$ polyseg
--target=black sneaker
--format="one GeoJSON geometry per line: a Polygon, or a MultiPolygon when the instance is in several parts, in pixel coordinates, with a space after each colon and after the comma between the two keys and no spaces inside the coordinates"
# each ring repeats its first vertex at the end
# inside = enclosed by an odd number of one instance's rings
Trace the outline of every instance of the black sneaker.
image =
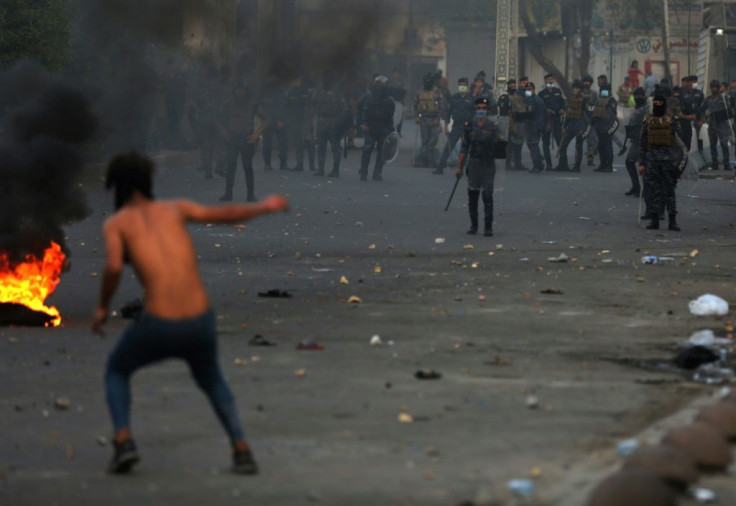
{"type": "Polygon", "coordinates": [[[132,439],[128,439],[122,442],[113,441],[114,455],[108,467],[108,472],[116,474],[127,474],[132,468],[132,467],[140,461],[140,457],[137,451],[135,444],[132,439]]]}
{"type": "Polygon", "coordinates": [[[254,460],[251,451],[243,451],[233,453],[233,464],[232,471],[237,474],[246,475],[253,475],[258,473],[258,466],[254,460]]]}

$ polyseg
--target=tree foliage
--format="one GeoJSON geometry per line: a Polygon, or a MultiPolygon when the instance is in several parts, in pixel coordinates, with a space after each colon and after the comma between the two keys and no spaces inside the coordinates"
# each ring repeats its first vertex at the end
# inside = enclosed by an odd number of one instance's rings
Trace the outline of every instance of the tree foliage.
{"type": "Polygon", "coordinates": [[[1,0],[0,5],[0,68],[4,68],[21,59],[33,59],[40,62],[49,69],[58,71],[66,66],[70,58],[71,21],[68,9],[68,0],[1,0]]]}

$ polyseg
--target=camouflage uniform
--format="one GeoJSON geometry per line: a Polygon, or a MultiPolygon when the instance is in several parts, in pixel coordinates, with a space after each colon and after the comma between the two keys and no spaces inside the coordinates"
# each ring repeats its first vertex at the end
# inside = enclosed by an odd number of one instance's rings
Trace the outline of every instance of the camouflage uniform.
{"type": "Polygon", "coordinates": [[[616,120],[617,110],[617,101],[612,97],[600,97],[593,111],[591,120],[598,138],[597,147],[599,154],[599,167],[595,170],[598,172],[612,172],[613,156],[612,139],[613,133],[611,130],[616,120]]]}
{"type": "Polygon", "coordinates": [[[465,124],[473,119],[475,113],[474,104],[474,98],[471,94],[467,93],[456,93],[451,97],[447,111],[444,117],[445,124],[449,124],[452,119],[453,124],[452,128],[447,138],[447,142],[443,151],[437,168],[439,173],[445,168],[447,160],[451,152],[464,133],[465,124]]]}
{"type": "Polygon", "coordinates": [[[440,119],[443,115],[446,108],[445,99],[443,93],[435,87],[430,90],[422,89],[417,92],[414,103],[414,112],[416,117],[419,118],[419,123],[421,142],[421,148],[419,154],[420,163],[425,166],[431,165],[435,156],[434,153],[436,147],[441,133],[440,119]]]}
{"type": "Polygon", "coordinates": [[[263,116],[260,109],[260,105],[250,98],[240,99],[234,97],[223,108],[221,121],[223,129],[227,132],[227,138],[224,143],[225,147],[225,159],[226,171],[225,175],[226,185],[225,193],[220,200],[225,201],[232,201],[232,192],[238,159],[240,155],[245,176],[247,191],[247,201],[256,201],[254,193],[254,175],[252,163],[256,150],[257,143],[249,143],[249,138],[253,133],[254,123],[256,116],[263,121],[263,116]]]}
{"type": "Polygon", "coordinates": [[[518,139],[512,149],[514,158],[513,165],[516,170],[523,169],[521,159],[521,145],[517,141],[525,142],[530,152],[533,164],[532,171],[539,172],[543,169],[542,162],[543,158],[539,145],[542,131],[546,123],[546,108],[542,99],[535,95],[525,96],[517,94],[511,97],[512,125],[513,123],[512,138],[518,139]]]}
{"type": "Polygon", "coordinates": [[[674,222],[677,211],[676,205],[675,188],[680,174],[675,165],[680,148],[676,138],[679,125],[675,118],[668,114],[659,117],[648,114],[644,119],[641,127],[639,164],[645,165],[644,182],[649,194],[649,218],[653,221],[648,228],[658,228],[659,215],[666,206],[670,219],[670,229],[674,222]]]}
{"type": "Polygon", "coordinates": [[[314,172],[314,158],[315,154],[314,145],[313,125],[314,115],[314,91],[305,85],[297,86],[293,85],[287,90],[286,99],[286,105],[288,110],[292,115],[290,123],[291,137],[295,152],[296,162],[295,171],[303,171],[304,148],[307,149],[310,170],[314,172]]]}
{"type": "Polygon", "coordinates": [[[589,121],[587,115],[587,101],[583,95],[573,95],[566,100],[566,109],[565,118],[563,124],[563,136],[558,150],[559,156],[559,160],[558,167],[554,170],[561,171],[571,171],[579,172],[582,159],[583,143],[583,139],[581,135],[589,125],[589,121]],[[567,149],[570,143],[575,138],[575,163],[573,169],[569,168],[567,158],[567,149]]]}
{"type": "Polygon", "coordinates": [[[483,125],[478,125],[478,119],[474,118],[465,125],[461,151],[470,159],[467,166],[469,209],[471,224],[471,233],[478,229],[478,205],[481,192],[484,208],[484,219],[485,235],[492,235],[493,211],[493,199],[495,168],[495,153],[496,143],[503,138],[502,134],[497,123],[487,119],[483,125]]]}
{"type": "Polygon", "coordinates": [[[706,98],[703,105],[708,125],[708,135],[710,143],[710,150],[712,161],[711,166],[713,170],[718,170],[718,163],[717,144],[720,142],[724,166],[727,171],[729,168],[729,153],[728,142],[730,133],[729,118],[729,110],[728,97],[720,94],[711,95],[706,98]]]}
{"type": "Polygon", "coordinates": [[[544,101],[547,112],[547,123],[542,133],[542,143],[544,156],[548,169],[553,168],[550,147],[552,136],[559,147],[562,136],[562,126],[559,111],[565,109],[565,100],[559,87],[552,86],[546,87],[537,94],[544,101]]]}

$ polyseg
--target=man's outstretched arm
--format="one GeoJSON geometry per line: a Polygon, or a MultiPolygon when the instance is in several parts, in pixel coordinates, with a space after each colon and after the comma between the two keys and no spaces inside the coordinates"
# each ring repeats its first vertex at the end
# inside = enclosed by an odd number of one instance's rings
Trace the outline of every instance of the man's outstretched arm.
{"type": "Polygon", "coordinates": [[[187,221],[203,223],[235,223],[247,221],[263,214],[267,214],[285,211],[289,210],[289,202],[285,197],[278,195],[272,195],[255,204],[233,204],[221,206],[205,206],[192,201],[184,200],[176,201],[179,209],[187,221]]]}
{"type": "Polygon", "coordinates": [[[99,303],[92,324],[92,330],[96,333],[103,335],[102,326],[105,322],[107,318],[109,309],[109,304],[116,290],[120,280],[123,268],[124,249],[122,239],[112,224],[109,222],[105,224],[103,232],[106,251],[105,264],[103,269],[102,280],[99,303]]]}

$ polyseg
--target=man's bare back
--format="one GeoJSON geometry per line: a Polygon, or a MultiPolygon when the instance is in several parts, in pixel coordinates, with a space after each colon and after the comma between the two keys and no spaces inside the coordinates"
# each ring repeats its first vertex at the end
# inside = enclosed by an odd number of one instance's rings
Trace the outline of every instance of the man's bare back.
{"type": "Polygon", "coordinates": [[[184,319],[200,316],[209,309],[209,301],[201,280],[196,260],[196,255],[187,227],[187,222],[212,223],[233,223],[247,220],[262,214],[288,210],[288,202],[281,196],[272,196],[256,204],[217,206],[206,206],[185,200],[156,201],[136,193],[123,207],[106,221],[103,230],[106,248],[106,257],[100,306],[95,317],[92,329],[99,331],[106,318],[108,304],[120,277],[126,256],[136,271],[145,291],[145,312],[153,316],[169,319],[184,319]]]}

